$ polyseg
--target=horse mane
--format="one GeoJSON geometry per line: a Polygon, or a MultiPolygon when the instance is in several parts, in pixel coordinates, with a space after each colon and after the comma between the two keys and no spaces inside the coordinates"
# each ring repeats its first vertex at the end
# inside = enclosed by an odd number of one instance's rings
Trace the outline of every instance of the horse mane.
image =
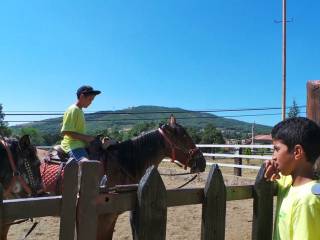
{"type": "Polygon", "coordinates": [[[122,169],[133,177],[141,176],[144,172],[146,168],[152,164],[152,160],[164,150],[165,144],[164,140],[158,130],[152,130],[152,131],[142,134],[139,136],[116,144],[111,146],[107,149],[108,155],[107,157],[113,157],[108,154],[112,154],[115,150],[117,154],[117,160],[122,169]]]}
{"type": "MultiPolygon", "coordinates": [[[[9,182],[12,176],[12,170],[8,159],[7,152],[3,145],[1,143],[0,145],[0,182],[5,185],[9,182]]],[[[4,140],[9,146],[11,151],[14,158],[15,160],[17,155],[16,150],[18,146],[18,140],[14,138],[5,138],[4,140]]]]}

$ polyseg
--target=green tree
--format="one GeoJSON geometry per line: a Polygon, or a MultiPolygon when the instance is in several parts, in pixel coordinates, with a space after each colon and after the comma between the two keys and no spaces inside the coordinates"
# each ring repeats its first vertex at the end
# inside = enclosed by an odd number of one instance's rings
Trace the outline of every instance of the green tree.
{"type": "Polygon", "coordinates": [[[225,142],[222,134],[221,131],[217,130],[212,124],[208,124],[204,129],[204,130],[202,134],[201,143],[206,144],[214,144],[212,143],[219,144],[224,144],[225,142]]]}
{"type": "Polygon", "coordinates": [[[60,134],[55,134],[45,133],[47,134],[43,134],[42,136],[44,143],[44,145],[54,145],[59,144],[62,138],[60,134]]]}
{"type": "Polygon", "coordinates": [[[5,122],[4,121],[5,114],[3,112],[3,107],[1,103],[0,106],[0,136],[6,136],[6,137],[10,136],[12,132],[11,131],[8,127],[8,124],[5,122]]]}
{"type": "Polygon", "coordinates": [[[289,118],[298,117],[300,113],[299,107],[298,106],[295,100],[293,100],[293,103],[289,110],[288,115],[289,118]]]}
{"type": "Polygon", "coordinates": [[[120,131],[117,127],[113,127],[110,129],[105,129],[101,131],[96,132],[96,135],[103,134],[101,135],[106,136],[110,138],[111,139],[116,140],[120,142],[126,139],[125,138],[123,131],[120,131]]]}
{"type": "Polygon", "coordinates": [[[144,132],[146,132],[156,128],[156,123],[152,122],[142,122],[144,123],[139,123],[133,126],[128,132],[128,138],[136,137],[143,133],[144,132]]]}
{"type": "Polygon", "coordinates": [[[186,130],[187,131],[189,135],[192,139],[195,144],[197,144],[201,142],[201,139],[200,130],[194,127],[187,127],[186,130]]]}
{"type": "Polygon", "coordinates": [[[44,139],[38,130],[34,128],[30,127],[25,127],[27,128],[22,128],[20,131],[20,136],[27,135],[29,135],[33,144],[36,145],[43,145],[45,143],[44,139]]]}

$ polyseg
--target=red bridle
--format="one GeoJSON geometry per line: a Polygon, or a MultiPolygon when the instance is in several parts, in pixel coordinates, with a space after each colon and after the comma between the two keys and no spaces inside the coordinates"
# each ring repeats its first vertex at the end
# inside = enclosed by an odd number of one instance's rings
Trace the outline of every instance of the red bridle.
{"type": "Polygon", "coordinates": [[[176,149],[179,150],[180,150],[187,155],[187,159],[185,163],[184,164],[184,168],[186,171],[188,164],[192,158],[199,150],[200,149],[196,147],[188,150],[187,149],[183,149],[172,142],[170,139],[160,127],[158,130],[160,133],[164,138],[170,146],[171,150],[171,162],[175,162],[176,158],[176,149]]]}
{"type": "Polygon", "coordinates": [[[12,153],[7,143],[2,139],[0,139],[0,142],[4,147],[7,153],[10,165],[12,169],[13,173],[12,179],[10,183],[8,188],[5,190],[4,195],[6,198],[12,195],[12,189],[17,181],[20,183],[26,193],[28,193],[28,195],[32,195],[32,191],[31,189],[26,182],[17,169],[14,161],[12,153]]]}

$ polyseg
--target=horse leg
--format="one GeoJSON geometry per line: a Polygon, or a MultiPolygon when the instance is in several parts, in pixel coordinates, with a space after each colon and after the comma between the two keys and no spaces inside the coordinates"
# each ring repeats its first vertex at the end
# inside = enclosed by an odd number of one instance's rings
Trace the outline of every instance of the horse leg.
{"type": "Polygon", "coordinates": [[[7,236],[10,226],[8,225],[4,225],[2,228],[1,236],[1,240],[7,240],[7,236]]]}
{"type": "Polygon", "coordinates": [[[99,215],[98,220],[97,236],[97,240],[112,240],[113,233],[117,218],[118,218],[118,214],[102,214],[104,215],[99,215]]]}

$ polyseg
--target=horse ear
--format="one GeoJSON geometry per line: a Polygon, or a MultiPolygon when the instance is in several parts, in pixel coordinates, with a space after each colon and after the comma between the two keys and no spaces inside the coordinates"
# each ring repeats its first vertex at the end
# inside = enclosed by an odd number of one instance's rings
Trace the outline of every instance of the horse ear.
{"type": "Polygon", "coordinates": [[[173,115],[172,113],[169,120],[169,124],[172,126],[174,126],[176,123],[176,119],[173,115]]]}
{"type": "Polygon", "coordinates": [[[19,146],[23,149],[24,149],[30,146],[31,144],[31,140],[29,135],[25,135],[21,137],[19,141],[19,146]]]}

